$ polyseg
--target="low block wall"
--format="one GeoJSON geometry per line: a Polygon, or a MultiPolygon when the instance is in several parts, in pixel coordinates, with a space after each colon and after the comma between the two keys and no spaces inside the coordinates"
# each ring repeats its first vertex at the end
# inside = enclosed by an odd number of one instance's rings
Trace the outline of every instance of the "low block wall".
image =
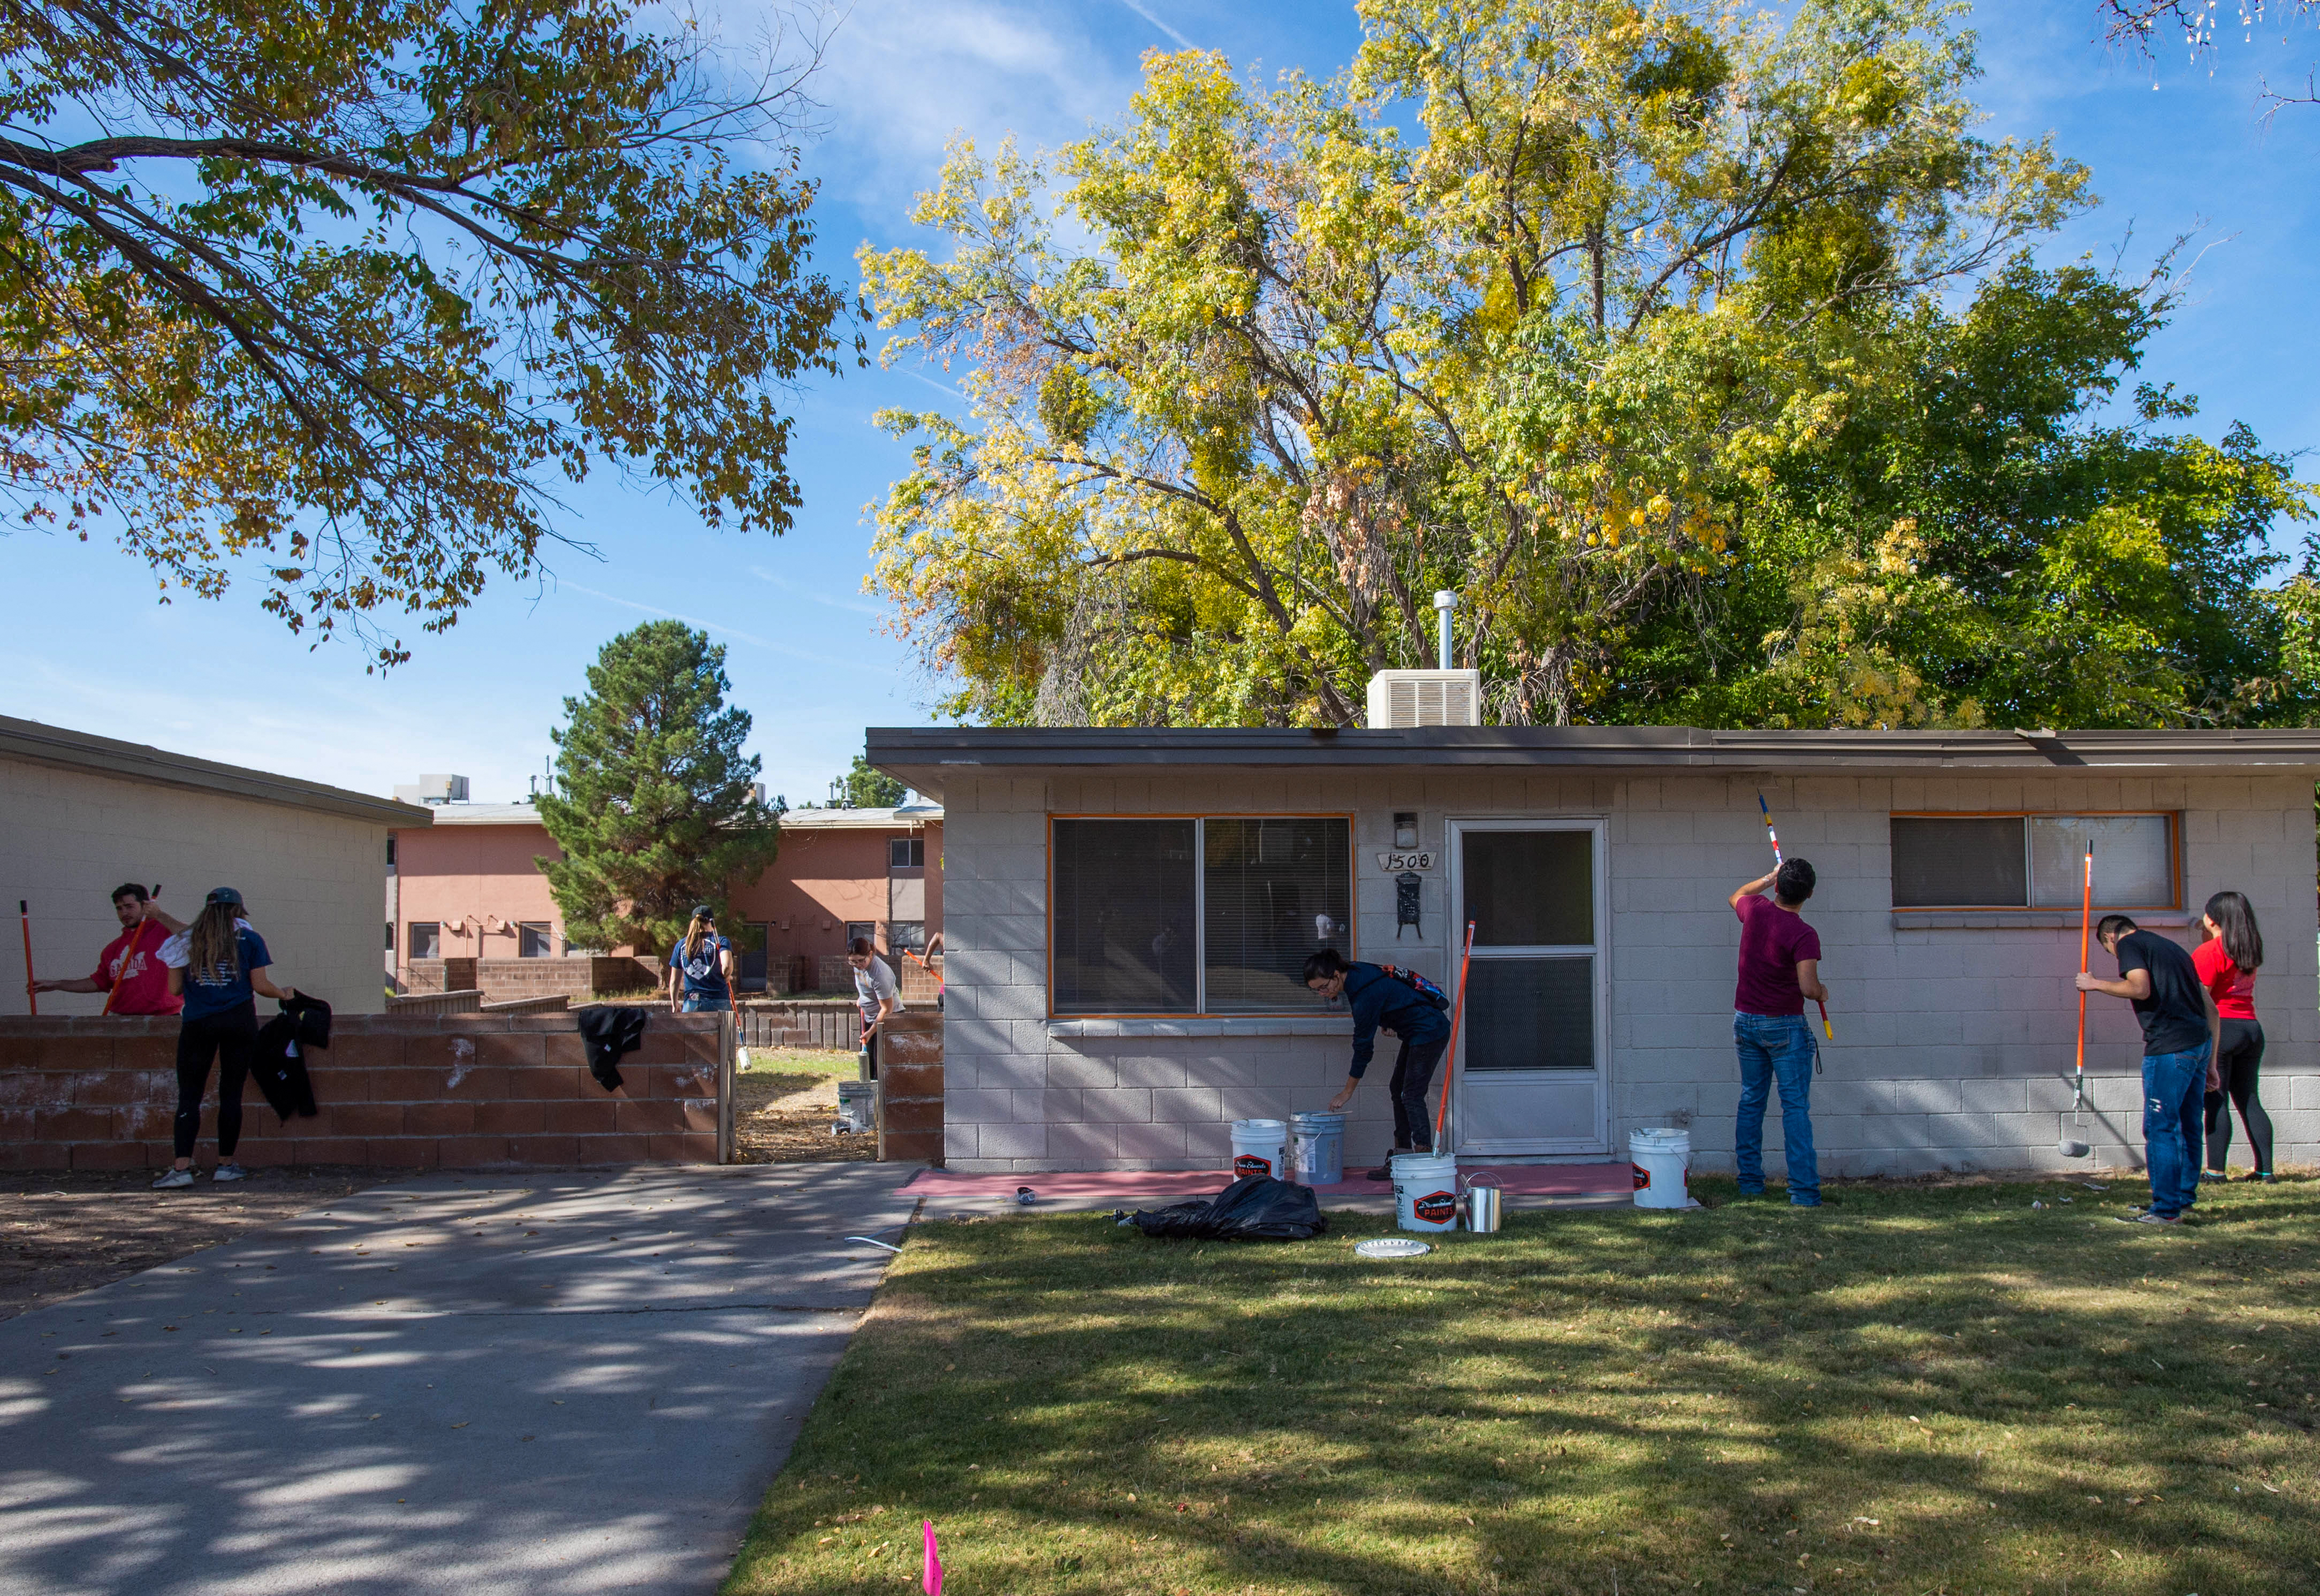
{"type": "MultiPolygon", "coordinates": [[[[609,1094],[591,1076],[572,1015],[449,1014],[351,1015],[337,1019],[331,1049],[308,1055],[319,1116],[281,1123],[254,1087],[246,1091],[240,1158],[248,1164],[320,1163],[394,1168],[493,1168],[719,1161],[724,1149],[720,1105],[729,1101],[733,1028],[725,1015],[675,1015],[654,1011],[640,1047],[620,1060],[623,1087],[609,1094]]],[[[171,1018],[50,1019],[0,1018],[0,1168],[17,1169],[117,1169],[161,1167],[171,1161],[177,1022],[171,1018]]],[[[205,1168],[214,1158],[216,1079],[213,1072],[195,1161],[205,1168]]]]}
{"type": "Polygon", "coordinates": [[[882,1161],[911,1161],[939,1166],[944,1160],[944,1104],[943,1020],[940,1014],[921,1012],[900,1014],[888,1021],[881,1050],[879,1076],[878,1156],[882,1161]]]}
{"type": "Polygon", "coordinates": [[[580,999],[591,993],[594,960],[582,957],[478,959],[468,957],[408,960],[401,973],[405,992],[421,995],[478,988],[490,1002],[561,996],[580,999]]]}

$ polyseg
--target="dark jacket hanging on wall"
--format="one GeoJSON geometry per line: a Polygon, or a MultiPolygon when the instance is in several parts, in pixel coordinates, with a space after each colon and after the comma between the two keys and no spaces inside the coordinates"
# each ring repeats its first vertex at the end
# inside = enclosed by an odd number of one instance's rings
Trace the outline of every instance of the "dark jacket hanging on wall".
{"type": "Polygon", "coordinates": [[[584,1040],[589,1069],[596,1080],[608,1091],[618,1089],[623,1082],[616,1059],[639,1046],[647,1025],[648,1011],[638,1006],[594,1005],[579,1010],[576,1024],[584,1040]]]}
{"type": "Polygon", "coordinates": [[[294,1115],[314,1117],[318,1112],[303,1052],[308,1048],[329,1048],[332,1009],[326,1002],[295,991],[258,1033],[250,1077],[284,1123],[294,1115]]]}

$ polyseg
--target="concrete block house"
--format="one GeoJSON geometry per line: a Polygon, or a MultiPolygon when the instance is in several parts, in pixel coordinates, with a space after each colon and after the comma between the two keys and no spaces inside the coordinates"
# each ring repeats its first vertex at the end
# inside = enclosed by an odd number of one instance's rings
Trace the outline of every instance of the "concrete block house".
{"type": "MultiPolygon", "coordinates": [[[[2320,1075],[2315,1075],[2315,793],[2320,733],[2302,731],[2040,732],[1719,731],[1676,727],[1509,728],[1407,724],[1337,733],[1262,729],[872,729],[870,762],[942,803],[947,819],[946,1159],[961,1170],[1223,1168],[1231,1120],[1320,1107],[1345,1078],[1350,1021],[1320,1006],[1296,978],[1315,947],[1415,968],[1456,991],[1461,927],[1475,925],[1453,1121],[1460,1156],[1490,1162],[1621,1158],[1631,1128],[1689,1126],[1699,1165],[1729,1168],[1737,1083],[1730,1025],[1738,927],[1726,896],[1772,865],[1756,795],[1772,804],[1787,852],[1811,860],[1835,1032],[1813,1099],[1824,1172],[1859,1175],[2052,1167],[2071,1096],[2082,848],[2097,840],[2097,902],[2189,943],[2207,895],[2236,888],[2256,905],[2269,948],[2256,1001],[2270,1038],[2263,1087],[2285,1162],[2320,1158],[2320,1075]]],[[[2089,999],[2093,1166],[2125,1168],[2141,1159],[2139,1033],[2125,1003],[2089,999]]],[[[1348,1132],[1348,1164],[1376,1159],[1391,1140],[1383,1084],[1395,1042],[1386,1037],[1348,1132]]],[[[1777,1172],[1778,1105],[1767,1123],[1768,1161],[1777,1172]]]]}

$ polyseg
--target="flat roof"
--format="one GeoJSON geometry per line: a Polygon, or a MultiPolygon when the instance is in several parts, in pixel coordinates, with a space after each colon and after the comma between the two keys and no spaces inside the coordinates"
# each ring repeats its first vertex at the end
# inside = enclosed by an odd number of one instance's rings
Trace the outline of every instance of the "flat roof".
{"type": "Polygon", "coordinates": [[[871,727],[866,733],[868,762],[920,790],[939,795],[946,777],[980,770],[1140,768],[1166,765],[1255,768],[1551,769],[1730,771],[2067,774],[2074,771],[2216,770],[2320,777],[2320,728],[2024,731],[1733,730],[1680,726],[1583,726],[1379,729],[871,727]]]}
{"type": "Polygon", "coordinates": [[[477,825],[539,825],[543,824],[536,807],[529,802],[512,803],[450,803],[424,805],[439,826],[477,825]]]}
{"type": "Polygon", "coordinates": [[[427,809],[383,798],[8,717],[0,717],[0,758],[92,772],[121,780],[211,792],[407,828],[429,825],[433,818],[427,809]]]}
{"type": "Polygon", "coordinates": [[[942,821],[945,814],[939,806],[921,804],[891,807],[819,808],[784,811],[781,823],[784,830],[832,829],[899,829],[942,821]]]}
{"type": "MultiPolygon", "coordinates": [[[[895,807],[789,810],[782,815],[780,824],[784,831],[837,829],[903,829],[943,819],[943,810],[937,805],[912,805],[895,807]]],[[[454,803],[425,806],[438,826],[542,825],[543,822],[531,802],[494,804],[454,803]]]]}

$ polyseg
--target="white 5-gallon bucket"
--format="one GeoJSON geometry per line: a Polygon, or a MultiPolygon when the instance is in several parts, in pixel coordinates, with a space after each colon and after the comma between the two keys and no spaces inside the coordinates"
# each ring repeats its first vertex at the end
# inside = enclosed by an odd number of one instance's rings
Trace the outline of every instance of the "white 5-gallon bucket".
{"type": "Polygon", "coordinates": [[[1631,1131],[1629,1145],[1635,1183],[1634,1202],[1636,1206],[1681,1209],[1693,1205],[1685,1183],[1690,1149],[1688,1130],[1647,1128],[1631,1131]]]}
{"type": "Polygon", "coordinates": [[[1290,1122],[1291,1136],[1291,1164],[1298,1182],[1310,1186],[1337,1185],[1343,1180],[1343,1138],[1346,1114],[1318,1111],[1293,1114],[1290,1122]]]}
{"type": "Polygon", "coordinates": [[[1286,1122],[1273,1119],[1251,1119],[1233,1122],[1231,1129],[1232,1171],[1236,1178],[1256,1174],[1278,1179],[1288,1178],[1287,1144],[1288,1137],[1286,1122]]]}
{"type": "Polygon", "coordinates": [[[1445,1231],[1454,1228],[1457,1213],[1456,1167],[1454,1156],[1415,1153],[1397,1153],[1390,1160],[1399,1229],[1421,1232],[1445,1231]]]}

